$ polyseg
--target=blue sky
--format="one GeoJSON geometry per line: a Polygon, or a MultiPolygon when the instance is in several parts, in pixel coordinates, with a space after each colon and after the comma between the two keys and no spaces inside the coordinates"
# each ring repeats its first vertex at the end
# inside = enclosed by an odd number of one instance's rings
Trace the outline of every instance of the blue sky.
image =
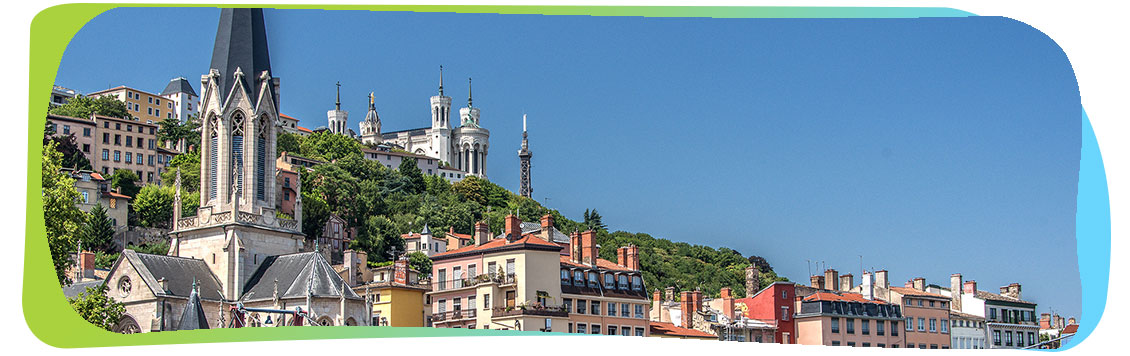
{"type": "MultiPolygon", "coordinates": [[[[529,114],[535,198],[577,220],[586,208],[597,208],[611,228],[765,256],[780,275],[805,282],[809,260],[858,275],[862,255],[864,269],[888,269],[895,285],[918,276],[945,286],[951,273],[961,273],[989,291],[1016,281],[1023,285],[1023,297],[1067,316],[1081,314],[1074,221],[1080,138],[1080,102],[1076,81],[1066,56],[1051,39],[1022,23],[1000,18],[802,20],[788,19],[717,19],[351,12],[302,10],[266,11],[273,75],[281,78],[281,110],[310,128],[325,125],[326,112],[334,106],[334,82],[341,81],[343,106],[355,131],[373,90],[385,132],[429,125],[428,98],[436,93],[439,64],[445,66],[445,92],[459,108],[466,105],[467,76],[474,77],[475,106],[482,109],[481,123],[491,131],[489,179],[516,192],[522,113],[529,114]]],[[[195,86],[208,69],[218,9],[117,9],[97,17],[73,38],[61,64],[56,83],[85,93],[121,84],[158,93],[171,77],[186,76],[195,86]]]]}

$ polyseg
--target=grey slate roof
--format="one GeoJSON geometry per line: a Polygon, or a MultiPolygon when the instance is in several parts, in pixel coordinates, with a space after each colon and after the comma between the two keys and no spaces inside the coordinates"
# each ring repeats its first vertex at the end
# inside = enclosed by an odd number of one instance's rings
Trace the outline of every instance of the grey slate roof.
{"type": "MultiPolygon", "coordinates": [[[[550,242],[563,243],[569,243],[570,239],[568,235],[563,233],[554,227],[551,227],[550,238],[550,242]]],[[[539,232],[541,231],[541,227],[540,222],[521,222],[520,227],[522,231],[522,235],[539,232]]],[[[505,237],[504,233],[495,236],[496,239],[505,237]]]]}
{"type": "Polygon", "coordinates": [[[975,296],[976,298],[984,300],[996,301],[1009,302],[1016,303],[1029,304],[1035,305],[1036,303],[1031,302],[1009,297],[1004,296],[999,294],[988,292],[980,290],[977,290],[975,296]]]}
{"type": "Polygon", "coordinates": [[[188,300],[182,313],[180,323],[176,330],[185,330],[208,329],[207,319],[200,303],[200,300],[197,292],[193,290],[190,295],[188,300]]]}
{"type": "Polygon", "coordinates": [[[62,290],[66,298],[73,298],[77,296],[81,293],[85,292],[88,287],[98,287],[105,281],[101,280],[91,280],[93,281],[88,281],[76,283],[63,287],[62,290]]]}
{"type": "MultiPolygon", "coordinates": [[[[219,70],[218,87],[221,91],[219,96],[221,103],[225,102],[234,85],[234,74],[238,68],[244,73],[244,89],[248,92],[253,106],[258,101],[259,73],[271,70],[263,12],[262,8],[246,8],[234,9],[226,8],[221,11],[210,68],[219,70]]],[[[277,100],[277,93],[271,95],[277,100]]]]}
{"type": "MultiPolygon", "coordinates": [[[[267,257],[249,280],[241,298],[244,301],[253,301],[273,298],[275,291],[275,281],[277,280],[279,298],[306,298],[308,286],[316,297],[341,297],[344,282],[320,253],[311,252],[267,257]]],[[[345,291],[345,297],[351,299],[363,299],[346,286],[345,291]]]]}
{"type": "Polygon", "coordinates": [[[145,283],[155,295],[164,296],[174,296],[188,298],[192,292],[193,281],[198,285],[200,298],[211,300],[223,300],[220,292],[221,288],[218,278],[212,273],[203,260],[181,257],[138,253],[130,249],[122,251],[122,260],[128,260],[137,270],[145,283]],[[159,281],[162,277],[166,279],[167,290],[162,290],[159,281]]]}
{"type": "Polygon", "coordinates": [[[195,97],[199,97],[198,96],[191,85],[186,78],[182,77],[178,77],[170,81],[166,87],[159,95],[164,96],[171,94],[181,93],[185,93],[195,97]]]}

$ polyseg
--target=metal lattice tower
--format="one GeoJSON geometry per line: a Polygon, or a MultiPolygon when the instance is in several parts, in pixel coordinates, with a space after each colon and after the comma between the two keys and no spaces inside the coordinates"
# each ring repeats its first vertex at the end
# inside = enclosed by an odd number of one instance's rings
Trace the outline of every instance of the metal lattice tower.
{"type": "Polygon", "coordinates": [[[528,139],[526,127],[526,116],[524,113],[523,118],[523,136],[521,148],[518,152],[518,155],[520,159],[520,195],[529,198],[532,196],[532,190],[530,178],[530,160],[532,157],[532,153],[528,148],[528,139]]]}

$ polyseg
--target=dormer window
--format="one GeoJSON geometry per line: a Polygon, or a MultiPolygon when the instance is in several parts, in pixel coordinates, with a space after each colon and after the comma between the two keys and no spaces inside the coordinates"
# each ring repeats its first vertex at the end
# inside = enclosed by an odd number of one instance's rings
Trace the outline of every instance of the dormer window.
{"type": "Polygon", "coordinates": [[[578,270],[574,270],[573,275],[573,285],[576,286],[584,286],[584,275],[582,271],[578,270]]]}
{"type": "Polygon", "coordinates": [[[588,283],[588,287],[593,288],[597,288],[599,287],[599,283],[598,279],[597,274],[596,272],[591,272],[591,270],[588,274],[589,278],[588,283]]]}
{"type": "Polygon", "coordinates": [[[614,289],[615,287],[615,276],[611,273],[605,273],[604,276],[604,285],[605,289],[614,289]]]}
{"type": "Polygon", "coordinates": [[[622,290],[628,290],[629,286],[629,279],[628,275],[624,274],[620,274],[622,275],[619,275],[619,283],[618,288],[622,290]]]}
{"type": "Polygon", "coordinates": [[[567,269],[561,269],[561,284],[563,285],[567,285],[570,283],[570,279],[569,272],[567,269]]]}
{"type": "Polygon", "coordinates": [[[632,279],[632,289],[636,291],[641,291],[643,288],[642,284],[642,280],[640,276],[633,276],[632,279]]]}

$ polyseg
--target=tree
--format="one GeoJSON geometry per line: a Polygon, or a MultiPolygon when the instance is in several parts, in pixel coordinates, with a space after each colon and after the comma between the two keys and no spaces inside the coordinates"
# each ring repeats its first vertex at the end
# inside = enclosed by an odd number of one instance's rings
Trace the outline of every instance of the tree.
{"type": "Polygon", "coordinates": [[[195,192],[187,193],[182,192],[181,201],[181,217],[192,217],[197,215],[197,211],[200,205],[200,192],[196,190],[195,192]]]}
{"type": "Polygon", "coordinates": [[[80,148],[73,133],[65,135],[58,135],[51,123],[45,125],[43,144],[45,144],[49,141],[54,141],[56,144],[56,150],[62,154],[62,167],[79,169],[80,170],[92,170],[92,166],[89,160],[80,148]]]}
{"type": "Polygon", "coordinates": [[[120,118],[131,118],[124,102],[118,100],[113,96],[103,96],[95,98],[80,95],[70,99],[62,105],[49,109],[50,114],[73,117],[77,118],[88,119],[94,114],[111,117],[120,118]]]}
{"type": "Polygon", "coordinates": [[[311,135],[302,139],[300,145],[302,155],[311,158],[327,161],[331,161],[350,156],[361,156],[361,144],[356,140],[347,136],[333,133],[327,131],[323,131],[311,135]]]}
{"type": "Polygon", "coordinates": [[[398,255],[405,252],[403,239],[391,220],[384,216],[376,215],[378,216],[370,216],[359,229],[357,238],[353,240],[351,248],[357,249],[367,252],[370,260],[378,262],[382,262],[394,260],[393,251],[398,255]]]}
{"type": "Polygon", "coordinates": [[[323,232],[324,226],[330,215],[328,205],[317,195],[307,191],[301,191],[302,201],[302,229],[307,238],[317,238],[321,236],[323,232]]]}
{"type": "Polygon", "coordinates": [[[125,305],[115,301],[106,295],[106,289],[105,285],[100,285],[96,287],[89,287],[77,296],[68,300],[73,309],[84,319],[97,327],[110,331],[119,321],[121,317],[125,312],[125,305]]]}
{"type": "Polygon", "coordinates": [[[74,180],[67,175],[61,172],[62,154],[55,150],[55,142],[49,142],[43,148],[41,193],[44,217],[44,226],[53,263],[60,284],[70,284],[66,271],[73,263],[69,254],[74,251],[78,233],[86,218],[84,213],[75,206],[75,202],[79,199],[79,194],[74,185],[74,180]]]}
{"type": "Polygon", "coordinates": [[[120,189],[120,193],[132,197],[136,196],[138,193],[140,188],[135,183],[140,179],[135,172],[129,169],[116,169],[111,176],[111,187],[115,189],[120,189]]]}
{"type": "Polygon", "coordinates": [[[299,135],[287,132],[280,132],[277,137],[277,157],[281,156],[282,152],[299,153],[301,152],[301,146],[303,141],[303,137],[299,135]]]}
{"type": "Polygon", "coordinates": [[[467,176],[462,180],[453,184],[452,185],[452,191],[458,195],[462,199],[466,201],[472,201],[484,206],[488,203],[484,194],[481,182],[482,180],[475,176],[467,176]]]}
{"type": "Polygon", "coordinates": [[[83,247],[92,251],[98,251],[109,252],[112,247],[112,239],[115,232],[112,220],[108,217],[106,209],[98,202],[88,215],[86,223],[83,228],[82,243],[83,247]]]}
{"type": "Polygon", "coordinates": [[[179,167],[181,174],[181,186],[182,192],[198,192],[200,180],[200,153],[197,149],[174,156],[169,162],[169,166],[161,175],[162,184],[170,186],[175,185],[176,171],[179,167]]]}
{"type": "Polygon", "coordinates": [[[412,157],[405,157],[402,160],[398,168],[399,173],[407,179],[409,188],[409,192],[414,194],[425,191],[426,187],[424,176],[417,164],[416,158],[412,157]]]}
{"type": "MultiPolygon", "coordinates": [[[[430,275],[432,270],[432,260],[427,255],[420,251],[415,251],[407,255],[409,262],[409,267],[417,271],[423,275],[430,275]]],[[[473,275],[468,277],[474,277],[473,275]]]]}
{"type": "Polygon", "coordinates": [[[597,213],[596,209],[591,209],[593,210],[586,209],[584,213],[583,219],[583,223],[589,230],[598,231],[603,230],[607,230],[607,225],[603,224],[602,219],[599,213],[597,213]]]}
{"type": "Polygon", "coordinates": [[[150,184],[143,187],[134,198],[132,204],[133,208],[137,213],[142,226],[151,227],[168,227],[172,217],[173,211],[173,205],[175,198],[175,190],[171,187],[150,184]]]}

